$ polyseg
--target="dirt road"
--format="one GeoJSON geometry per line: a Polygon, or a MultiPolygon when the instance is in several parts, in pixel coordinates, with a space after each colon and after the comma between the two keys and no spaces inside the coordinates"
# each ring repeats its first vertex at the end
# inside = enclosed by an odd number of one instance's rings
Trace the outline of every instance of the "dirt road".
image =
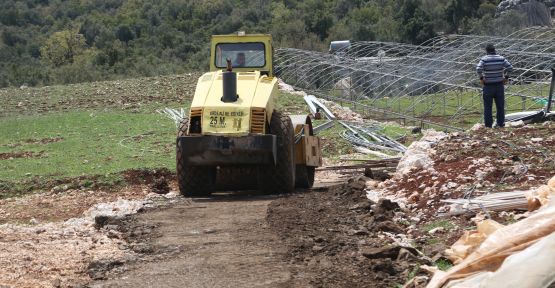
{"type": "Polygon", "coordinates": [[[416,274],[417,265],[430,263],[421,261],[414,251],[401,247],[383,233],[401,233],[403,229],[391,221],[399,212],[399,206],[389,201],[369,202],[364,191],[365,183],[363,179],[352,179],[347,183],[313,191],[298,192],[288,196],[260,196],[222,195],[206,199],[193,199],[181,198],[178,203],[139,214],[121,224],[133,251],[142,252],[141,261],[124,264],[102,276],[108,279],[91,283],[91,287],[394,287],[403,283],[408,279],[409,273],[416,274]]]}
{"type": "Polygon", "coordinates": [[[131,237],[144,237],[135,241],[147,243],[143,247],[146,252],[156,256],[148,261],[140,261],[123,268],[126,272],[108,274],[108,279],[91,283],[91,287],[286,287],[291,275],[287,266],[282,259],[286,249],[267,225],[265,220],[268,205],[276,196],[220,195],[210,199],[185,199],[168,208],[162,208],[135,216],[128,232],[131,237]],[[146,229],[152,232],[147,235],[139,236],[146,229]]]}

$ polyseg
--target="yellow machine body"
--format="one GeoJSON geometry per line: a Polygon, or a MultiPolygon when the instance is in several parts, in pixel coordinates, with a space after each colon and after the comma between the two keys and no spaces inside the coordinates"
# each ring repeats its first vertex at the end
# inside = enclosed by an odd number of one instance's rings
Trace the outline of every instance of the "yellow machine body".
{"type": "MultiPolygon", "coordinates": [[[[277,79],[273,77],[272,58],[272,40],[271,35],[261,34],[240,36],[241,35],[212,35],[210,68],[211,72],[206,73],[199,78],[190,110],[191,121],[200,121],[200,134],[207,135],[242,136],[250,134],[266,134],[266,122],[270,121],[274,107],[275,100],[278,90],[277,79]],[[253,58],[251,67],[232,67],[232,71],[237,73],[237,101],[227,103],[222,101],[223,90],[222,75],[227,67],[223,58],[230,57],[242,53],[253,58]],[[235,45],[245,50],[222,52],[224,45],[235,45]],[[251,48],[264,48],[257,50],[248,50],[251,48]]],[[[197,131],[188,131],[193,134],[197,131]]]]}

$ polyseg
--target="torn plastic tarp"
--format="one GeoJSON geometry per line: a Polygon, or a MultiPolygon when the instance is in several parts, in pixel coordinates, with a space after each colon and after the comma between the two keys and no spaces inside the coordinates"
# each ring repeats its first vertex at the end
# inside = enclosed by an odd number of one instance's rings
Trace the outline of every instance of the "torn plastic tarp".
{"type": "Polygon", "coordinates": [[[462,262],[466,257],[476,250],[485,239],[494,232],[503,227],[503,225],[493,220],[487,219],[477,223],[477,230],[471,231],[465,231],[462,237],[448,249],[445,252],[448,259],[455,264],[462,262]]]}
{"type": "Polygon", "coordinates": [[[555,194],[555,176],[549,180],[548,185],[544,185],[535,190],[533,190],[526,194],[528,205],[528,210],[533,211],[537,209],[541,206],[546,204],[555,194]]]}
{"type": "MultiPolygon", "coordinates": [[[[427,286],[429,288],[441,287],[450,281],[474,276],[479,273],[496,271],[503,263],[506,258],[511,255],[524,250],[538,242],[543,238],[555,232],[555,201],[551,201],[529,217],[525,219],[507,226],[500,228],[494,232],[472,253],[460,263],[446,272],[442,272],[438,271],[427,286]]],[[[506,287],[506,283],[496,283],[497,286],[463,286],[466,287],[506,287]]],[[[549,185],[555,184],[555,177],[549,181],[549,185]]],[[[525,273],[519,275],[528,277],[525,273]]],[[[555,272],[555,267],[550,268],[555,272]]]]}
{"type": "Polygon", "coordinates": [[[555,280],[555,233],[551,233],[549,236],[545,237],[528,248],[512,255],[508,257],[497,271],[493,272],[482,272],[466,278],[449,282],[444,288],[469,288],[473,287],[488,288],[500,287],[509,288],[538,288],[549,287],[555,280]]]}

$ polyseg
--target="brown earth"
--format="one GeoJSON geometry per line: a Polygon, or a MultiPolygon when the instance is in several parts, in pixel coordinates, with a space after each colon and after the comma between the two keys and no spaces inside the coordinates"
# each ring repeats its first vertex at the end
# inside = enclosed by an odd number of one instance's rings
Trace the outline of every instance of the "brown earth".
{"type": "MultiPolygon", "coordinates": [[[[406,234],[410,236],[415,246],[434,260],[441,259],[445,249],[451,245],[467,230],[475,226],[473,219],[475,214],[470,214],[447,217],[438,217],[438,214],[448,212],[450,206],[440,201],[447,199],[471,198],[486,194],[509,191],[526,190],[543,185],[554,175],[555,167],[555,123],[548,122],[520,127],[508,127],[501,129],[480,129],[473,131],[451,133],[435,145],[431,154],[432,165],[421,170],[414,169],[405,176],[396,176],[376,186],[382,196],[389,195],[396,198],[405,199],[405,204],[410,210],[408,219],[412,225],[408,227],[406,234]],[[436,227],[440,230],[432,232],[436,227]]],[[[513,223],[517,217],[526,211],[516,210],[498,212],[488,211],[489,216],[502,224],[513,223]]]]}
{"type": "Polygon", "coordinates": [[[545,184],[547,180],[552,177],[555,170],[555,123],[547,122],[542,124],[528,125],[516,128],[509,127],[502,129],[482,129],[475,131],[460,133],[453,133],[441,141],[434,147],[435,151],[433,158],[433,172],[429,169],[419,170],[399,178],[386,181],[384,188],[406,198],[425,214],[426,218],[434,218],[438,210],[445,205],[439,200],[465,197],[475,197],[487,193],[521,190],[525,190],[545,184]]]}
{"type": "Polygon", "coordinates": [[[288,196],[268,196],[248,195],[248,192],[220,193],[210,198],[183,199],[169,207],[156,209],[137,214],[120,224],[118,229],[123,233],[134,252],[142,253],[141,260],[133,263],[119,264],[112,270],[109,264],[106,269],[89,270],[90,276],[98,280],[88,284],[92,287],[183,287],[185,282],[187,287],[393,287],[404,282],[419,272],[418,265],[431,263],[418,255],[417,251],[412,248],[403,248],[389,237],[387,233],[401,233],[404,228],[391,220],[396,213],[402,213],[398,205],[386,200],[373,205],[364,195],[365,179],[360,179],[330,188],[317,188],[313,191],[298,192],[288,196]]]}
{"type": "Polygon", "coordinates": [[[366,198],[364,190],[365,180],[354,178],[347,184],[335,186],[322,192],[311,192],[278,199],[270,204],[267,219],[271,226],[288,248],[286,259],[291,265],[292,274],[291,287],[394,287],[407,281],[418,272],[418,265],[430,262],[418,256],[416,250],[402,247],[387,235],[404,233],[405,227],[392,221],[396,213],[403,213],[398,205],[387,200],[381,200],[377,203],[373,203],[366,198]]]}
{"type": "Polygon", "coordinates": [[[14,197],[0,200],[0,224],[11,223],[28,223],[32,220],[39,223],[62,221],[79,216],[85,211],[95,204],[111,202],[119,199],[134,200],[144,199],[149,193],[165,194],[172,190],[176,191],[177,187],[173,173],[167,169],[132,169],[121,172],[126,185],[113,187],[79,188],[85,180],[92,181],[93,186],[99,186],[94,184],[95,178],[80,177],[64,179],[43,184],[41,189],[50,189],[46,192],[33,194],[23,197],[14,197]]]}
{"type": "Polygon", "coordinates": [[[25,151],[21,152],[12,152],[0,153],[0,160],[6,160],[18,158],[41,158],[46,156],[47,154],[42,151],[38,152],[28,151],[25,151]]]}
{"type": "Polygon", "coordinates": [[[206,199],[190,199],[184,198],[170,208],[158,209],[137,215],[129,222],[121,228],[126,233],[131,246],[141,247],[146,256],[140,261],[130,265],[123,265],[105,275],[95,274],[97,278],[107,277],[107,280],[99,280],[90,284],[91,287],[275,287],[291,287],[287,284],[291,277],[284,256],[287,251],[265,221],[267,206],[276,196],[252,196],[237,194],[226,194],[206,199]],[[145,228],[150,231],[144,233],[145,228]]]}
{"type": "Polygon", "coordinates": [[[8,148],[13,148],[29,144],[41,145],[45,145],[51,143],[59,142],[64,140],[64,138],[62,137],[47,137],[49,138],[35,139],[28,139],[18,142],[5,144],[2,146],[10,147],[8,148]]]}
{"type": "Polygon", "coordinates": [[[191,99],[200,73],[187,73],[180,75],[164,76],[101,82],[71,84],[64,86],[29,87],[24,89],[14,88],[0,89],[0,98],[4,102],[0,109],[0,116],[20,114],[38,114],[56,111],[65,111],[73,109],[90,109],[119,108],[123,110],[133,111],[148,103],[156,103],[157,105],[165,103],[182,103],[186,99],[191,99]]]}

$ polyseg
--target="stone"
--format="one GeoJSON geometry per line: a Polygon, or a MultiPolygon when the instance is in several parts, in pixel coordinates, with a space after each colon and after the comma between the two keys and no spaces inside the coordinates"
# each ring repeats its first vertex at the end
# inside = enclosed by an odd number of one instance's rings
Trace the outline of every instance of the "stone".
{"type": "Polygon", "coordinates": [[[443,227],[438,227],[434,228],[429,231],[428,230],[428,234],[432,235],[440,232],[442,232],[446,229],[443,227]]]}
{"type": "Polygon", "coordinates": [[[97,259],[99,260],[94,260],[90,262],[87,268],[87,272],[90,277],[94,280],[98,280],[105,279],[105,274],[114,268],[123,265],[123,262],[119,260],[113,259],[97,259]]]}
{"type": "Polygon", "coordinates": [[[470,130],[473,131],[478,131],[484,128],[485,126],[481,123],[477,123],[473,125],[470,130]]]}
{"type": "Polygon", "coordinates": [[[147,254],[155,252],[152,246],[145,243],[136,243],[131,245],[131,250],[137,253],[147,254]]]}
{"type": "Polygon", "coordinates": [[[407,200],[411,203],[415,203],[419,201],[420,197],[419,193],[417,192],[415,192],[413,193],[409,196],[407,200]]]}
{"type": "Polygon", "coordinates": [[[397,245],[393,245],[389,246],[374,248],[365,248],[361,249],[361,254],[365,257],[371,259],[378,259],[385,258],[396,259],[399,254],[401,247],[397,245]]]}
{"type": "Polygon", "coordinates": [[[456,188],[458,185],[457,183],[452,182],[448,182],[447,184],[447,188],[452,189],[456,188]]]}
{"type": "Polygon", "coordinates": [[[323,250],[325,248],[322,246],[316,245],[312,247],[312,251],[314,252],[318,252],[323,250]]]}
{"type": "Polygon", "coordinates": [[[107,234],[107,237],[113,239],[119,239],[120,237],[120,233],[114,230],[109,230],[107,234]]]}
{"type": "Polygon", "coordinates": [[[519,121],[509,122],[508,123],[507,121],[506,126],[511,127],[522,127],[526,124],[521,120],[517,120],[519,121]]]}
{"type": "Polygon", "coordinates": [[[368,230],[362,229],[360,230],[355,230],[351,231],[351,234],[354,235],[362,236],[369,235],[368,230]]]}

